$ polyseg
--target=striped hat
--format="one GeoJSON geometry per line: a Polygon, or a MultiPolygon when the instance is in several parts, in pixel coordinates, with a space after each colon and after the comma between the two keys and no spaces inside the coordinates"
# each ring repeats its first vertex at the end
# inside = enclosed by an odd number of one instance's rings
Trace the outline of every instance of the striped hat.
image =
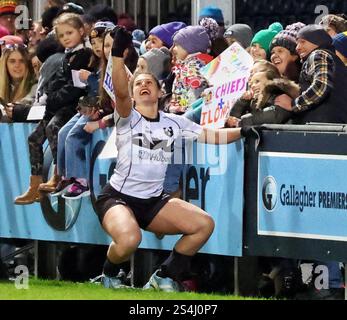
{"type": "Polygon", "coordinates": [[[298,32],[306,25],[300,22],[298,22],[287,26],[284,30],[278,33],[273,40],[270,46],[270,52],[275,47],[281,47],[285,48],[290,51],[291,54],[296,54],[296,45],[298,32]]]}

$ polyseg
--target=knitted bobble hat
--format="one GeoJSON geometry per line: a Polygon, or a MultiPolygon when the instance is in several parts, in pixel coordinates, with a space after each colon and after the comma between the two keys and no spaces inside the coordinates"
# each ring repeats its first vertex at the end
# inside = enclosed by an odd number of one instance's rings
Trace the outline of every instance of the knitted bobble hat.
{"type": "Polygon", "coordinates": [[[265,50],[268,55],[270,52],[270,45],[273,39],[279,32],[283,30],[283,26],[278,22],[274,22],[276,23],[271,24],[268,29],[261,30],[257,33],[255,35],[252,40],[251,45],[258,44],[265,50]]]}
{"type": "Polygon", "coordinates": [[[273,40],[271,44],[269,50],[271,51],[275,47],[281,47],[285,48],[290,51],[292,55],[298,54],[296,52],[296,46],[297,44],[296,39],[299,31],[306,25],[300,22],[298,22],[287,26],[286,29],[278,33],[273,40]]]}

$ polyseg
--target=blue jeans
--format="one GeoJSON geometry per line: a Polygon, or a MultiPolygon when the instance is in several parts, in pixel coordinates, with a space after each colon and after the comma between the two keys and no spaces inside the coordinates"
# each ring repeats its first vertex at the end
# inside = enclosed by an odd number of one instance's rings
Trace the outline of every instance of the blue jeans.
{"type": "Polygon", "coordinates": [[[88,179],[89,157],[87,151],[87,146],[91,141],[92,135],[86,132],[83,128],[89,120],[89,116],[83,116],[78,113],[59,131],[58,140],[58,157],[57,162],[58,170],[58,174],[70,178],[72,177],[88,179]]]}

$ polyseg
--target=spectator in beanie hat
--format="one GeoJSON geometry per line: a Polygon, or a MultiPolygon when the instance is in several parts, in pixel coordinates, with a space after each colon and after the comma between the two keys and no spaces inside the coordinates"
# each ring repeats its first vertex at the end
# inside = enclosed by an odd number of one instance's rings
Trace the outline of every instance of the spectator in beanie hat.
{"type": "Polygon", "coordinates": [[[308,57],[314,50],[319,49],[333,50],[332,39],[322,26],[312,24],[307,26],[303,28],[298,32],[297,39],[297,45],[296,49],[299,54],[301,59],[305,61],[308,57]]]}
{"type": "MultiPolygon", "coordinates": [[[[296,49],[303,63],[299,83],[301,90],[301,95],[291,103],[292,110],[295,114],[294,123],[299,124],[305,124],[309,122],[328,123],[347,123],[347,93],[346,89],[347,85],[347,70],[341,60],[335,55],[332,43],[332,39],[326,31],[320,25],[308,25],[298,32],[296,49]]],[[[288,108],[288,102],[284,97],[277,102],[281,107],[288,108]]]]}
{"type": "Polygon", "coordinates": [[[165,47],[159,48],[154,48],[144,54],[139,58],[136,69],[134,73],[141,72],[149,72],[155,75],[158,80],[163,80],[167,78],[171,71],[171,55],[170,50],[165,47]]]}
{"type": "MultiPolygon", "coordinates": [[[[189,26],[182,29],[174,35],[173,41],[176,46],[179,46],[186,51],[187,54],[200,53],[206,53],[211,43],[209,35],[204,27],[200,26],[189,26]]],[[[179,59],[181,60],[185,59],[180,58],[183,56],[180,56],[179,59]]]]}
{"type": "MultiPolygon", "coordinates": [[[[299,85],[301,89],[301,93],[299,97],[292,101],[291,105],[294,116],[293,120],[294,124],[304,124],[312,122],[323,123],[347,123],[347,107],[346,103],[347,99],[347,69],[343,63],[334,52],[331,36],[320,26],[316,25],[308,25],[300,30],[297,37],[297,45],[296,49],[303,62],[299,85]]],[[[343,282],[338,262],[331,261],[329,262],[318,262],[322,265],[326,265],[329,273],[329,285],[328,289],[316,290],[309,291],[302,299],[310,299],[314,300],[336,295],[343,297],[343,282]]],[[[285,101],[288,97],[283,97],[276,101],[278,106],[285,107],[289,107],[285,101]]]]}
{"type": "Polygon", "coordinates": [[[17,1],[13,0],[0,0],[0,25],[4,27],[8,30],[10,34],[14,35],[16,32],[15,24],[15,20],[17,15],[15,11],[17,5],[17,1]]]}
{"type": "Polygon", "coordinates": [[[234,42],[238,42],[244,49],[247,49],[250,45],[253,38],[253,32],[250,26],[246,24],[234,24],[228,28],[224,34],[224,37],[228,43],[229,46],[233,44],[234,42]]]}
{"type": "Polygon", "coordinates": [[[347,20],[339,16],[331,14],[330,14],[323,17],[320,23],[330,36],[333,37],[338,34],[347,31],[347,20]]]}
{"type": "MultiPolygon", "coordinates": [[[[173,70],[175,77],[172,92],[173,93],[169,111],[172,113],[183,114],[191,107],[192,103],[201,97],[201,93],[209,86],[207,79],[200,72],[201,68],[205,66],[207,62],[205,57],[207,51],[211,45],[211,36],[215,35],[215,31],[209,30],[202,26],[189,26],[182,29],[175,34],[173,39],[174,43],[172,51],[176,64],[173,70]]],[[[207,24],[206,27],[211,27],[211,24],[207,24]]]]}
{"type": "Polygon", "coordinates": [[[298,32],[306,25],[300,22],[299,22],[287,26],[286,29],[278,33],[273,40],[270,46],[271,56],[271,62],[276,66],[279,71],[281,75],[287,78],[296,82],[299,80],[299,75],[301,70],[301,66],[300,59],[296,51],[296,39],[298,32]]]}
{"type": "Polygon", "coordinates": [[[345,65],[346,67],[347,65],[347,30],[346,32],[340,33],[333,38],[333,44],[335,48],[336,52],[336,54],[342,61],[345,65]]]}
{"type": "Polygon", "coordinates": [[[149,50],[153,48],[160,48],[164,46],[164,47],[171,48],[173,44],[173,37],[176,32],[186,27],[186,24],[183,22],[174,21],[166,24],[159,25],[150,30],[148,39],[146,45],[147,50],[149,50]]]}
{"type": "Polygon", "coordinates": [[[278,22],[274,22],[276,23],[271,24],[268,29],[261,30],[257,33],[256,33],[251,42],[251,48],[250,53],[254,60],[258,60],[262,59],[267,60],[268,57],[269,59],[270,51],[270,45],[273,39],[279,32],[283,30],[283,26],[278,22]]]}
{"type": "Polygon", "coordinates": [[[218,24],[214,19],[205,17],[201,21],[200,19],[199,25],[203,27],[204,27],[208,34],[211,42],[210,47],[207,51],[209,55],[205,57],[208,59],[204,62],[209,63],[210,61],[210,55],[214,58],[218,57],[218,56],[228,48],[228,44],[224,38],[219,37],[219,32],[220,30],[218,24]]]}
{"type": "Polygon", "coordinates": [[[225,23],[223,14],[221,9],[215,6],[209,5],[211,6],[207,6],[202,9],[199,14],[199,22],[204,18],[211,18],[215,20],[218,23],[219,29],[218,37],[220,37],[222,38],[225,31],[225,23]]]}
{"type": "Polygon", "coordinates": [[[103,52],[104,36],[107,29],[112,30],[116,27],[112,22],[108,21],[98,21],[94,26],[91,31],[89,36],[89,40],[91,44],[94,54],[98,57],[96,58],[101,59],[103,52]]]}

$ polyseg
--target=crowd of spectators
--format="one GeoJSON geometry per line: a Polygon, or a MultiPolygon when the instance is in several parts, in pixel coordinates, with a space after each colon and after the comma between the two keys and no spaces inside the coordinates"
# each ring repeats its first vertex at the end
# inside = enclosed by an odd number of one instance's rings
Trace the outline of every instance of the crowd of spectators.
{"type": "MultiPolygon", "coordinates": [[[[113,112],[115,104],[102,85],[118,24],[132,33],[133,43],[126,52],[125,63],[129,72],[129,83],[134,72],[151,72],[159,80],[163,93],[161,108],[166,112],[190,118],[193,111],[195,121],[199,123],[199,110],[191,110],[192,106],[210,85],[200,70],[236,41],[249,52],[254,61],[247,91],[236,103],[225,123],[226,127],[241,127],[274,123],[278,124],[339,123],[347,123],[347,71],[347,22],[345,15],[326,15],[318,25],[305,25],[299,21],[285,27],[278,21],[254,34],[252,29],[246,24],[235,24],[225,29],[222,11],[210,5],[201,11],[198,25],[193,26],[177,21],[161,24],[150,30],[148,34],[138,28],[128,14],[117,16],[112,8],[102,5],[94,6],[86,12],[81,6],[63,1],[48,1],[40,20],[32,22],[30,30],[15,30],[16,1],[0,1],[0,42],[1,48],[0,71],[2,78],[0,84],[1,122],[5,123],[33,121],[27,119],[33,108],[42,109],[43,115],[28,140],[30,155],[31,173],[28,190],[14,200],[16,205],[29,205],[40,200],[42,192],[70,199],[78,199],[89,195],[88,167],[89,163],[86,148],[94,131],[114,126],[113,112]],[[54,172],[48,181],[43,181],[43,144],[48,140],[54,160],[54,172]],[[77,86],[73,77],[75,73],[83,85],[77,86]]],[[[167,172],[166,190],[177,197],[181,195],[179,181],[182,167],[172,165],[167,172]]],[[[291,273],[295,267],[290,261],[271,261],[271,270],[266,271],[266,282],[271,282],[285,271],[291,273]]],[[[329,289],[329,294],[340,293],[341,280],[329,289]]],[[[281,287],[271,294],[282,295],[281,287]]],[[[336,273],[335,262],[331,268],[336,273]]]]}

